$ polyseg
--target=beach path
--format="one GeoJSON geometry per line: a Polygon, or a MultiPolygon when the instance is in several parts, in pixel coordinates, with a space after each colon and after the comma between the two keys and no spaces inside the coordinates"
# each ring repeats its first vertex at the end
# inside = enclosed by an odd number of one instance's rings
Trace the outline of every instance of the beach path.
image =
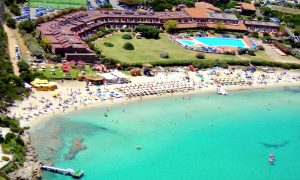
{"type": "Polygon", "coordinates": [[[6,32],[8,40],[8,50],[10,58],[11,63],[12,63],[14,74],[17,76],[19,76],[20,72],[19,74],[19,69],[17,64],[18,60],[16,59],[15,52],[15,45],[17,45],[17,42],[15,32],[11,29],[6,26],[7,25],[2,25],[4,26],[4,31],[6,32]]]}

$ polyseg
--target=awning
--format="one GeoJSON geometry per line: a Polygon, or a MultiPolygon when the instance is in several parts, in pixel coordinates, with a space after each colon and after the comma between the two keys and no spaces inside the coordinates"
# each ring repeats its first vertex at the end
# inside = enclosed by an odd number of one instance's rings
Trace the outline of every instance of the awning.
{"type": "Polygon", "coordinates": [[[105,78],[103,79],[109,80],[113,80],[117,79],[117,77],[110,73],[101,73],[103,74],[99,74],[103,77],[105,78]]]}

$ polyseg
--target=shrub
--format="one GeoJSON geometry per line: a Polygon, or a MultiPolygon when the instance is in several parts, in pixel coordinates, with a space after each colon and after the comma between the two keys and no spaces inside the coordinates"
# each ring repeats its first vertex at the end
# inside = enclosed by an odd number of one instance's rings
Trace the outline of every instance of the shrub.
{"type": "Polygon", "coordinates": [[[19,29],[22,30],[27,31],[25,32],[30,33],[34,31],[36,26],[34,22],[29,20],[26,20],[20,23],[19,24],[19,29]]]}
{"type": "Polygon", "coordinates": [[[5,161],[9,161],[10,159],[10,158],[6,156],[2,156],[2,160],[5,161]]]}
{"type": "Polygon", "coordinates": [[[17,4],[13,3],[10,7],[10,12],[17,16],[21,15],[21,11],[17,4]]]}
{"type": "Polygon", "coordinates": [[[263,32],[263,37],[269,37],[271,35],[269,33],[265,32],[263,32]]]}
{"type": "Polygon", "coordinates": [[[204,59],[205,58],[205,54],[203,53],[197,53],[196,56],[196,58],[200,59],[204,59]]]}
{"type": "Polygon", "coordinates": [[[160,57],[165,59],[169,58],[169,54],[167,53],[162,53],[161,52],[160,57]]]}
{"type": "Polygon", "coordinates": [[[238,48],[237,52],[238,52],[239,55],[246,54],[247,53],[247,49],[243,48],[238,48]]]}
{"type": "Polygon", "coordinates": [[[171,32],[175,29],[176,29],[176,28],[178,24],[179,23],[175,20],[167,20],[164,24],[163,26],[166,31],[171,32]]]}
{"type": "Polygon", "coordinates": [[[259,36],[258,32],[253,32],[252,35],[253,37],[258,38],[259,38],[259,36]]]}
{"type": "Polygon", "coordinates": [[[10,17],[8,19],[7,17],[6,23],[8,27],[15,29],[16,27],[16,20],[10,17]]]}
{"type": "Polygon", "coordinates": [[[123,45],[123,49],[128,50],[134,50],[134,47],[132,43],[128,42],[127,42],[123,45]]]}
{"type": "Polygon", "coordinates": [[[100,31],[102,32],[97,32],[97,33],[93,35],[89,38],[86,40],[85,39],[86,43],[88,43],[94,41],[99,38],[101,38],[105,36],[105,35],[110,33],[104,32],[100,31]]]}
{"type": "Polygon", "coordinates": [[[258,16],[257,18],[260,22],[263,18],[261,16],[258,16]]]}
{"type": "Polygon", "coordinates": [[[247,51],[247,54],[253,56],[255,56],[255,51],[251,49],[247,51]]]}
{"type": "Polygon", "coordinates": [[[4,141],[4,138],[2,137],[0,137],[0,143],[1,145],[4,141]]]}
{"type": "Polygon", "coordinates": [[[22,60],[20,62],[19,60],[17,64],[19,68],[20,73],[21,72],[26,71],[29,71],[30,66],[29,65],[26,61],[22,60]]]}
{"type": "Polygon", "coordinates": [[[132,36],[129,34],[125,34],[121,36],[123,37],[121,38],[126,39],[132,39],[132,36]]]}
{"type": "Polygon", "coordinates": [[[261,51],[265,50],[263,46],[264,45],[259,44],[261,45],[257,45],[258,50],[263,50],[261,51]]]}
{"type": "Polygon", "coordinates": [[[154,27],[150,26],[142,25],[140,25],[136,27],[135,30],[137,32],[141,32],[142,36],[149,39],[159,39],[159,33],[162,31],[154,27]]]}
{"type": "Polygon", "coordinates": [[[10,6],[12,5],[14,1],[10,0],[5,0],[5,5],[9,7],[10,6]]]}
{"type": "Polygon", "coordinates": [[[226,50],[225,55],[235,55],[235,52],[233,51],[227,51],[226,50]]]}
{"type": "Polygon", "coordinates": [[[103,8],[110,9],[114,8],[113,7],[112,4],[108,3],[107,3],[103,5],[103,8]]]}
{"type": "Polygon", "coordinates": [[[132,29],[128,28],[121,28],[120,31],[123,32],[132,32],[132,29]]]}
{"type": "Polygon", "coordinates": [[[107,47],[113,47],[114,45],[110,42],[104,42],[104,45],[107,47]]]}

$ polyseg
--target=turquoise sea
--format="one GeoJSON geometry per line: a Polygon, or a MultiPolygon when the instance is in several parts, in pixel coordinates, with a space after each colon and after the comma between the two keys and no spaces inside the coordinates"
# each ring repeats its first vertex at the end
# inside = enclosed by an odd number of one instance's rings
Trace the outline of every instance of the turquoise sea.
{"type": "MultiPolygon", "coordinates": [[[[182,96],[149,100],[123,105],[119,105],[107,108],[95,108],[71,113],[67,115],[55,116],[32,131],[32,139],[40,155],[40,159],[50,162],[59,167],[65,168],[84,169],[83,180],[94,180],[98,179],[109,180],[157,179],[161,180],[228,179],[233,180],[252,179],[300,179],[300,88],[285,88],[283,89],[230,92],[230,96],[220,96],[213,94],[182,96]],[[269,165],[268,160],[270,152],[275,154],[275,165],[269,165]],[[137,145],[143,146],[141,150],[136,149],[137,145]]],[[[43,179],[48,180],[72,179],[70,177],[44,172],[43,179]]]]}

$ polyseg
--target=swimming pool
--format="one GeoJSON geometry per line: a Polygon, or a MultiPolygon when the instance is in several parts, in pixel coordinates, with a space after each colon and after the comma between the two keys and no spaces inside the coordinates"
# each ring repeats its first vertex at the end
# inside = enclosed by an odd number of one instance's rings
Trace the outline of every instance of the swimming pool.
{"type": "Polygon", "coordinates": [[[210,37],[212,38],[204,37],[200,37],[198,38],[194,38],[199,42],[208,46],[227,46],[243,48],[248,47],[244,42],[242,39],[226,38],[210,37]]]}
{"type": "Polygon", "coordinates": [[[197,44],[197,43],[191,40],[178,40],[178,42],[185,46],[193,46],[197,44]]]}
{"type": "Polygon", "coordinates": [[[213,47],[222,46],[226,46],[242,48],[246,48],[248,47],[242,39],[228,38],[209,37],[197,37],[199,38],[194,38],[194,40],[176,40],[180,43],[185,46],[193,46],[199,44],[203,44],[207,46],[213,47]]]}

